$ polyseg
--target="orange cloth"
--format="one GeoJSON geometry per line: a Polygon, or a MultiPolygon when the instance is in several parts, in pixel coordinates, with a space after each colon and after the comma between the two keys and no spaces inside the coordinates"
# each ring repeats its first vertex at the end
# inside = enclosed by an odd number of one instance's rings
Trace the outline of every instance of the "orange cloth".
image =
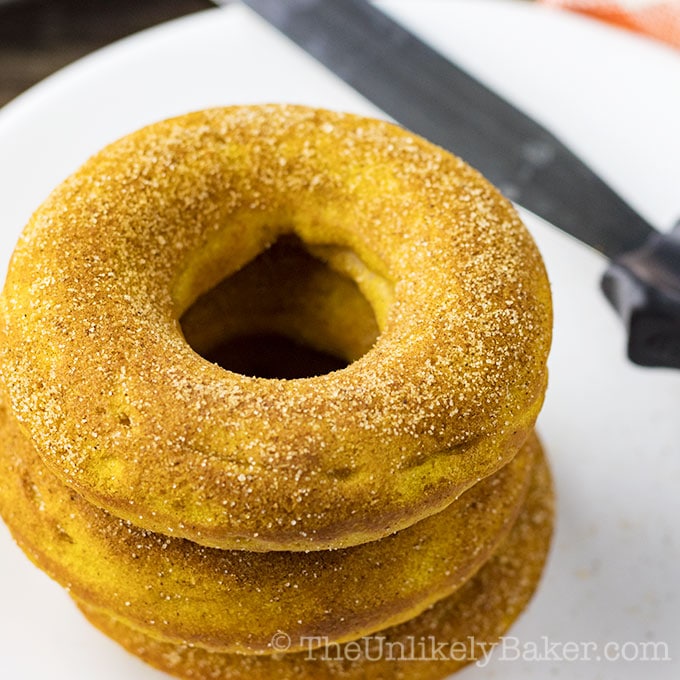
{"type": "Polygon", "coordinates": [[[544,4],[562,7],[575,11],[587,14],[667,42],[675,47],[680,49],[680,0],[621,0],[617,1],[595,0],[541,0],[544,4]]]}

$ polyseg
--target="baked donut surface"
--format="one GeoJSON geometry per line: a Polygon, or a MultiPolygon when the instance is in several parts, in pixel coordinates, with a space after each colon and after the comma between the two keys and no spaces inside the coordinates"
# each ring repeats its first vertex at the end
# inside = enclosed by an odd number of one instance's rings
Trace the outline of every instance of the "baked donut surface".
{"type": "MultiPolygon", "coordinates": [[[[486,660],[492,645],[503,635],[529,602],[540,579],[550,543],[553,525],[554,500],[549,471],[545,460],[540,456],[535,466],[528,496],[516,523],[496,552],[477,574],[454,593],[413,619],[364,639],[303,652],[264,656],[211,653],[202,648],[177,645],[151,637],[128,626],[105,611],[97,610],[83,602],[76,602],[90,622],[129,651],[161,670],[186,680],[308,680],[441,680],[470,662],[486,660]]],[[[280,642],[287,643],[286,632],[281,631],[280,642]]]]}
{"type": "Polygon", "coordinates": [[[1,302],[3,343],[0,370],[15,415],[53,473],[93,503],[146,529],[216,547],[255,550],[312,550],[343,547],[378,539],[443,509],[463,491],[510,460],[530,432],[543,399],[551,324],[550,290],[539,253],[509,202],[464,162],[408,132],[386,122],[303,107],[272,105],[213,109],[154,124],[109,145],[59,186],[31,218],[13,254],[1,302]],[[295,235],[311,254],[354,281],[372,307],[381,334],[368,352],[343,369],[306,379],[276,380],[240,376],[204,359],[187,343],[178,321],[197,299],[283,237],[295,235]]]}
{"type": "Polygon", "coordinates": [[[334,551],[251,553],[243,550],[225,551],[141,530],[93,506],[58,480],[44,465],[30,442],[22,435],[12,417],[0,404],[0,513],[20,547],[35,564],[81,600],[116,617],[152,637],[224,651],[243,653],[272,653],[271,640],[282,629],[295,640],[313,636],[335,642],[354,639],[409,619],[456,590],[488,559],[509,532],[524,501],[540,447],[534,434],[506,467],[472,487],[445,510],[380,541],[334,551]]]}

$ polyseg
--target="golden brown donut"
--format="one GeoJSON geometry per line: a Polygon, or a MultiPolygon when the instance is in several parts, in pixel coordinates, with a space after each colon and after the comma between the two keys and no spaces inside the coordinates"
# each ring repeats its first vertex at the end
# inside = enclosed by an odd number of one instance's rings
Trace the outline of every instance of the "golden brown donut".
{"type": "Polygon", "coordinates": [[[271,105],[210,109],[149,126],[105,148],[59,186],[29,220],[13,255],[1,302],[3,343],[0,370],[15,414],[50,470],[91,502],[146,529],[216,547],[256,550],[312,550],[349,546],[381,538],[443,509],[466,489],[510,460],[530,432],[543,399],[551,326],[550,290],[540,255],[510,203],[464,162],[409,132],[383,121],[295,106],[271,105]],[[373,309],[381,332],[371,350],[342,370],[300,380],[270,380],[241,376],[203,359],[185,340],[178,321],[196,299],[283,237],[293,234],[311,254],[355,281],[373,309]]]}
{"type": "Polygon", "coordinates": [[[473,487],[444,511],[380,541],[335,551],[252,553],[245,551],[223,551],[141,530],[98,509],[60,482],[45,466],[6,410],[0,406],[0,512],[18,544],[34,563],[81,600],[111,613],[153,636],[232,652],[269,653],[272,635],[284,629],[293,637],[322,636],[334,641],[350,640],[411,618],[456,589],[486,561],[510,529],[525,498],[533,462],[541,450],[534,435],[508,466],[473,487]]]}
{"type": "MultiPolygon", "coordinates": [[[[439,602],[416,618],[363,640],[351,642],[343,646],[274,656],[235,655],[211,653],[198,647],[178,646],[152,638],[83,603],[77,604],[93,624],[128,650],[159,669],[186,680],[372,680],[439,680],[490,652],[490,645],[503,635],[528,603],[539,581],[550,542],[553,520],[553,496],[549,471],[542,456],[537,463],[528,497],[516,524],[496,553],[475,576],[449,597],[439,602]],[[449,657],[444,660],[435,656],[434,649],[449,657]]],[[[278,641],[285,643],[285,636],[278,641]]]]}

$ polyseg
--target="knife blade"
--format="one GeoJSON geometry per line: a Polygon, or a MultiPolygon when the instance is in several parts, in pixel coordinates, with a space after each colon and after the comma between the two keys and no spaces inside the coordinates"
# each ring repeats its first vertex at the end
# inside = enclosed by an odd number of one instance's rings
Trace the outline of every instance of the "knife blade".
{"type": "Polygon", "coordinates": [[[367,1],[363,0],[242,0],[244,3],[399,123],[459,156],[478,169],[509,198],[611,259],[602,281],[604,294],[628,326],[628,356],[640,365],[680,367],[680,223],[668,234],[659,233],[553,134],[367,1]]]}

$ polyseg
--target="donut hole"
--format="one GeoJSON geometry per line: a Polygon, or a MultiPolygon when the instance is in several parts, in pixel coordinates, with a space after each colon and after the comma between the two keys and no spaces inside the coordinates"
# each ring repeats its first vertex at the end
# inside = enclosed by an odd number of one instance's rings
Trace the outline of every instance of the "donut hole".
{"type": "Polygon", "coordinates": [[[346,367],[350,363],[341,358],[294,341],[284,335],[271,333],[261,333],[230,338],[205,355],[206,359],[234,372],[254,377],[286,379],[292,379],[320,375],[346,367]]]}
{"type": "Polygon", "coordinates": [[[253,377],[277,379],[291,379],[311,377],[342,369],[366,353],[376,341],[379,331],[373,308],[352,279],[330,268],[326,263],[310,254],[297,237],[286,235],[237,272],[226,278],[196,300],[181,317],[180,324],[187,342],[201,356],[227,370],[253,377]]]}

